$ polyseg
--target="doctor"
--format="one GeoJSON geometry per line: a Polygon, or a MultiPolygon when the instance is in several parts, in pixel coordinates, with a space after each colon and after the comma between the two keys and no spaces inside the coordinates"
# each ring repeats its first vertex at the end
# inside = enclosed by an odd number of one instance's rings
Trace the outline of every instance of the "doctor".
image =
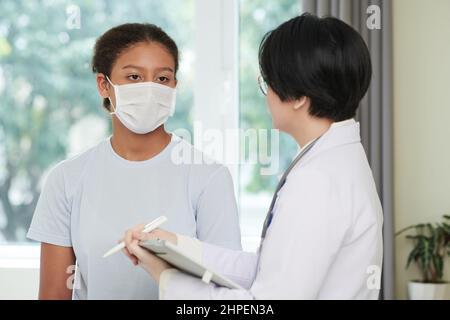
{"type": "Polygon", "coordinates": [[[371,79],[371,63],[368,49],[360,35],[344,22],[332,17],[320,18],[306,13],[284,23],[266,35],[261,43],[259,57],[261,75],[260,86],[266,96],[274,127],[291,135],[301,147],[301,151],[281,179],[277,188],[263,228],[261,245],[257,254],[227,249],[161,230],[148,234],[141,233],[141,225],[125,233],[126,248],[125,252],[134,264],[140,264],[159,284],[159,299],[378,299],[379,288],[370,281],[372,270],[381,270],[382,258],[382,210],[371,171],[360,138],[359,124],[353,118],[360,102],[367,90],[371,79]],[[138,246],[138,241],[153,238],[166,239],[191,252],[208,267],[240,284],[245,289],[230,289],[203,282],[198,278],[185,274],[138,246]]]}

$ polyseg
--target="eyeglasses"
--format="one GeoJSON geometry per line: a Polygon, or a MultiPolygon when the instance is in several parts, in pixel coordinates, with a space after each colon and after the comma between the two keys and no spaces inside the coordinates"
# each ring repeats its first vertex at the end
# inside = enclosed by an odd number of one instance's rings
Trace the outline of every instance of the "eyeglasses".
{"type": "Polygon", "coordinates": [[[259,75],[258,78],[258,84],[260,89],[264,96],[265,95],[266,97],[268,90],[268,86],[267,84],[261,75],[259,75]]]}

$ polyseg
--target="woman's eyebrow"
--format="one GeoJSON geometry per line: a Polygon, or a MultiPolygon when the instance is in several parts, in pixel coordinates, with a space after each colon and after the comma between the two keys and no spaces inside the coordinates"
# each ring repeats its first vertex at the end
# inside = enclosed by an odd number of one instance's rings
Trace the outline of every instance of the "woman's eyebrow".
{"type": "MultiPolygon", "coordinates": [[[[168,67],[160,67],[155,69],[156,72],[167,71],[174,73],[174,70],[172,68],[168,67]]],[[[140,66],[134,65],[127,65],[123,67],[122,68],[122,69],[131,68],[138,69],[142,70],[146,68],[140,66]]]]}
{"type": "Polygon", "coordinates": [[[131,68],[139,69],[143,69],[145,68],[135,65],[127,65],[123,67],[122,68],[122,69],[131,68]]]}
{"type": "Polygon", "coordinates": [[[168,71],[174,73],[174,70],[172,68],[168,67],[159,67],[161,68],[156,68],[155,71],[157,72],[164,71],[168,71]]]}

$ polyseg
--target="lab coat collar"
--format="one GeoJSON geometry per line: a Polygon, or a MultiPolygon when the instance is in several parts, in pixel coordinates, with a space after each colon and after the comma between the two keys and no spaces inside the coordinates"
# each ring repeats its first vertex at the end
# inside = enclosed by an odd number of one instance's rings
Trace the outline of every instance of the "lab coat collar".
{"type": "Polygon", "coordinates": [[[352,118],[350,119],[349,119],[342,121],[332,123],[331,128],[333,128],[340,127],[348,125],[354,124],[357,122],[352,118]]]}
{"type": "MultiPolygon", "coordinates": [[[[332,123],[328,131],[329,131],[332,129],[341,127],[348,126],[356,124],[356,122],[353,118],[351,119],[350,119],[342,121],[332,123]]],[[[311,140],[302,147],[300,151],[303,149],[304,149],[314,141],[315,140],[311,140]]],[[[359,132],[358,133],[359,135],[359,132]]]]}
{"type": "MultiPolygon", "coordinates": [[[[333,123],[330,127],[322,136],[317,142],[316,144],[305,157],[305,159],[301,162],[305,163],[307,160],[316,155],[332,148],[348,144],[359,143],[361,142],[360,133],[360,127],[359,122],[357,122],[353,119],[333,123]]],[[[307,146],[307,143],[303,148],[307,146]]]]}

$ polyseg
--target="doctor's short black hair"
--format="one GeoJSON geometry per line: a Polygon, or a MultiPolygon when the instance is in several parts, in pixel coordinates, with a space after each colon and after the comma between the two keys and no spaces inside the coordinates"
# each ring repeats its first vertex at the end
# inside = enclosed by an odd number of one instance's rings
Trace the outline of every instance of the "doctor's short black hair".
{"type": "Polygon", "coordinates": [[[259,52],[259,62],[261,75],[270,88],[274,91],[283,102],[298,99],[304,96],[309,97],[311,102],[309,111],[311,115],[336,121],[341,121],[354,117],[357,109],[369,86],[372,74],[371,60],[369,51],[361,35],[350,26],[338,19],[333,17],[320,18],[307,12],[282,24],[265,35],[260,45],[259,52]]]}
{"type": "MultiPolygon", "coordinates": [[[[147,41],[161,44],[173,57],[175,64],[175,76],[179,67],[179,53],[178,48],[175,42],[166,32],[156,25],[148,23],[126,23],[112,28],[108,30],[96,40],[92,61],[92,71],[95,73],[102,73],[109,77],[111,76],[112,68],[116,60],[121,53],[128,48],[138,43],[147,41]]],[[[103,106],[110,111],[110,103],[108,99],[103,99],[103,106]]]]}

